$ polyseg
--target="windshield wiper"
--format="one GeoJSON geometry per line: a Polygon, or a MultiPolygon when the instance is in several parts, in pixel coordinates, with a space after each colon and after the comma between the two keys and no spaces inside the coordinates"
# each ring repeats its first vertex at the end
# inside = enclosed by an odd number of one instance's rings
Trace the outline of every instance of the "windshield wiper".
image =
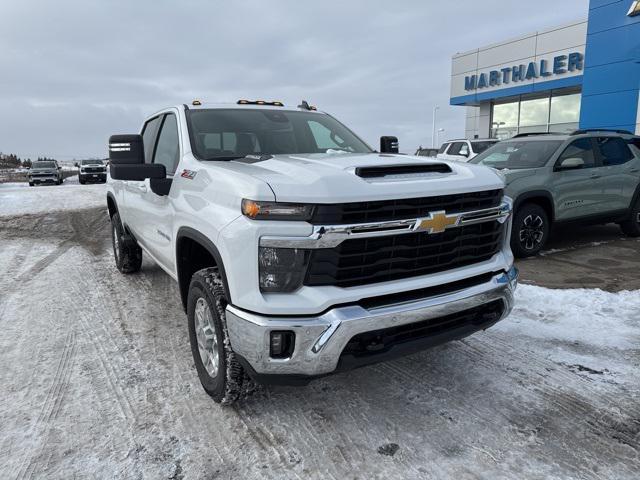
{"type": "Polygon", "coordinates": [[[230,161],[245,158],[245,156],[215,156],[217,157],[213,157],[204,159],[204,161],[230,161]]]}

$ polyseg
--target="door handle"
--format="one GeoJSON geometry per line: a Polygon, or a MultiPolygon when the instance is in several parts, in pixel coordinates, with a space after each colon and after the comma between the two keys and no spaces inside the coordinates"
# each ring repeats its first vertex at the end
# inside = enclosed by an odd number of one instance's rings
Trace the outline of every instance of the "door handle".
{"type": "Polygon", "coordinates": [[[140,185],[137,185],[137,188],[140,192],[145,193],[148,191],[146,185],[144,184],[140,185]]]}
{"type": "Polygon", "coordinates": [[[591,173],[590,178],[593,179],[597,179],[601,177],[601,175],[596,173],[591,173]]]}
{"type": "Polygon", "coordinates": [[[629,172],[632,173],[636,173],[640,172],[640,169],[636,168],[631,169],[629,172]]]}

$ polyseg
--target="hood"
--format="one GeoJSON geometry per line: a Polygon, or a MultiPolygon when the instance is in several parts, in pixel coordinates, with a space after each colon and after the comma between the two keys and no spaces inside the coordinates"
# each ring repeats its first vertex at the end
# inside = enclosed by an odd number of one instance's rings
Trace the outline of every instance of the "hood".
{"type": "Polygon", "coordinates": [[[504,182],[496,173],[487,167],[413,156],[372,153],[368,154],[337,154],[277,155],[264,160],[245,160],[217,163],[216,166],[252,176],[267,183],[273,191],[277,201],[286,202],[328,203],[422,197],[504,188],[504,182]]]}
{"type": "Polygon", "coordinates": [[[537,168],[530,168],[526,169],[522,169],[512,170],[506,169],[500,170],[501,174],[505,177],[506,186],[510,184],[514,181],[518,179],[527,177],[532,176],[537,174],[538,170],[537,168]]]}

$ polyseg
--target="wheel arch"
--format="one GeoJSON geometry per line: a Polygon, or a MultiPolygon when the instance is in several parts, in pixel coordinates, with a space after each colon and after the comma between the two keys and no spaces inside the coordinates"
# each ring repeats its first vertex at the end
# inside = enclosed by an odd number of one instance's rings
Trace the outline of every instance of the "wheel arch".
{"type": "Polygon", "coordinates": [[[555,222],[555,208],[552,194],[546,190],[535,190],[533,191],[529,191],[522,194],[517,197],[514,202],[514,212],[518,211],[519,207],[527,203],[535,203],[544,209],[548,216],[551,223],[555,222]]]}
{"type": "Polygon", "coordinates": [[[230,301],[230,293],[225,270],[221,255],[217,248],[209,238],[200,232],[190,227],[181,227],[178,231],[176,238],[176,268],[181,299],[183,307],[186,311],[189,286],[192,277],[195,272],[203,268],[213,267],[217,267],[220,273],[223,283],[224,289],[230,301]]]}
{"type": "Polygon", "coordinates": [[[112,218],[114,214],[118,212],[117,204],[114,196],[111,192],[107,192],[107,205],[108,209],[109,217],[112,218]]]}

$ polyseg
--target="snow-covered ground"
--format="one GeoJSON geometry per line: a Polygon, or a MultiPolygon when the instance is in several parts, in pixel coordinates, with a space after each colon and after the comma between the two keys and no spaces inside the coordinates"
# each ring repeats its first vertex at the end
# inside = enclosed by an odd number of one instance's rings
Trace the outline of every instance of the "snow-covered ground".
{"type": "Polygon", "coordinates": [[[69,186],[28,188],[0,186],[0,419],[0,471],[2,478],[166,478],[203,479],[216,478],[509,479],[517,478],[636,479],[640,470],[640,292],[605,293],[599,290],[555,290],[525,285],[519,288],[517,306],[511,317],[484,333],[403,359],[321,379],[304,388],[268,388],[232,408],[220,408],[200,388],[191,358],[185,319],[175,283],[157,267],[145,260],[141,274],[121,276],[113,266],[104,205],[104,186],[69,186]]]}
{"type": "Polygon", "coordinates": [[[66,179],[62,185],[42,185],[31,187],[26,182],[20,183],[0,183],[0,216],[4,216],[28,214],[37,214],[52,211],[88,208],[102,205],[106,206],[106,192],[104,184],[86,185],[79,189],[78,176],[73,176],[66,179]]]}

